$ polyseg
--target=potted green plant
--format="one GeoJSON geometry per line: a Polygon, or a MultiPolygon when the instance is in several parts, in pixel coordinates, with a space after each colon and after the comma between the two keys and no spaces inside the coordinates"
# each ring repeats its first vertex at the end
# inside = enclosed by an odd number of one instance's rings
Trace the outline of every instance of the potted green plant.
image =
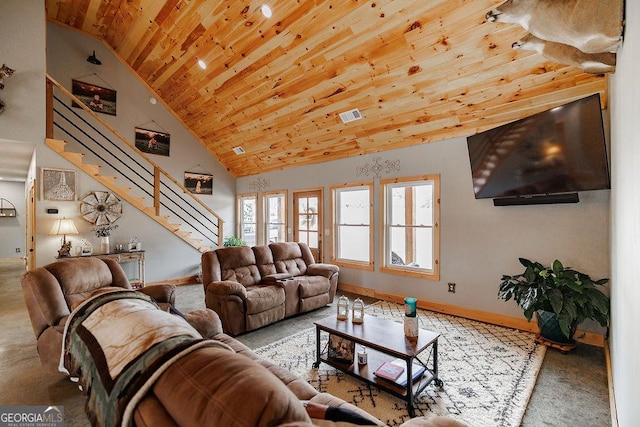
{"type": "Polygon", "coordinates": [[[225,247],[240,246],[247,246],[246,242],[242,239],[238,237],[233,236],[230,236],[226,237],[223,243],[224,248],[225,247]]]}
{"type": "Polygon", "coordinates": [[[532,316],[536,313],[541,336],[551,341],[563,343],[571,343],[577,326],[586,319],[596,320],[603,327],[607,326],[609,315],[609,298],[596,287],[606,284],[610,280],[605,278],[595,281],[587,275],[570,268],[565,268],[559,260],[555,260],[551,268],[524,258],[519,258],[520,263],[525,267],[524,272],[516,275],[503,275],[499,288],[498,297],[506,301],[512,299],[523,309],[526,320],[531,320],[532,316]]]}

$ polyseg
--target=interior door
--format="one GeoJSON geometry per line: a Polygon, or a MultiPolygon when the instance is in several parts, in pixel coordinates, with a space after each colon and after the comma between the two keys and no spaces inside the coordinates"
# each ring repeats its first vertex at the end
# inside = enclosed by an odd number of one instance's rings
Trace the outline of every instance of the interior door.
{"type": "Polygon", "coordinates": [[[307,243],[313,255],[316,262],[322,262],[323,258],[322,243],[322,234],[323,226],[322,189],[293,192],[294,227],[294,241],[307,243]]]}
{"type": "Polygon", "coordinates": [[[31,269],[35,268],[36,263],[35,261],[36,257],[35,246],[36,248],[35,235],[35,218],[36,214],[35,189],[35,181],[32,181],[28,192],[27,207],[26,212],[28,217],[26,223],[26,247],[28,252],[27,257],[27,269],[31,270],[31,269]]]}

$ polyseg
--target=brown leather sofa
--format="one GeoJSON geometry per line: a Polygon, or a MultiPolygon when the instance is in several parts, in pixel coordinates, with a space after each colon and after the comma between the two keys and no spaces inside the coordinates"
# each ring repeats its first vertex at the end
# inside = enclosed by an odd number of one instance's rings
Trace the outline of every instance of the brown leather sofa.
{"type": "MultiPolygon", "coordinates": [[[[312,411],[306,412],[302,402],[307,401],[320,406],[338,407],[354,413],[371,421],[373,425],[384,426],[383,422],[365,411],[333,395],[315,390],[309,383],[269,361],[261,358],[239,341],[224,333],[219,319],[215,319],[211,325],[212,339],[226,343],[234,352],[213,348],[200,349],[180,359],[163,373],[134,411],[134,421],[137,426],[175,426],[179,425],[202,426],[277,426],[348,426],[352,424],[322,420],[310,417],[312,411]]],[[[403,423],[401,427],[464,427],[465,425],[447,417],[417,417],[403,423]]]]}
{"type": "MultiPolygon", "coordinates": [[[[351,424],[328,422],[324,411],[329,407],[369,421],[373,425],[384,426],[383,422],[366,412],[331,394],[319,392],[304,380],[268,360],[262,359],[242,343],[223,332],[220,320],[212,310],[207,311],[212,314],[208,327],[211,337],[207,340],[192,339],[193,351],[180,351],[183,342],[170,351],[168,363],[151,363],[137,375],[116,374],[112,378],[110,368],[94,370],[96,366],[109,366],[111,360],[95,363],[85,355],[114,354],[80,350],[74,333],[84,335],[84,342],[94,343],[83,328],[70,328],[72,337],[67,337],[65,360],[79,362],[70,374],[80,374],[78,379],[87,400],[85,409],[93,425],[107,425],[105,406],[114,403],[106,403],[98,395],[86,391],[98,389],[99,376],[111,385],[118,384],[123,379],[131,399],[121,400],[120,395],[110,397],[117,401],[116,417],[127,425],[130,420],[138,427],[213,426],[346,426],[351,424]]],[[[183,328],[165,316],[156,316],[153,312],[138,309],[154,320],[158,329],[168,332],[173,328],[183,328]]],[[[407,422],[402,426],[437,426],[430,420],[420,417],[407,422]]],[[[155,354],[156,345],[147,350],[155,354]]],[[[118,310],[109,309],[105,312],[114,313],[118,310]]],[[[451,426],[460,426],[460,424],[443,424],[451,426]]]]}
{"type": "Polygon", "coordinates": [[[204,253],[201,258],[206,307],[218,312],[225,332],[234,336],[278,321],[288,317],[324,306],[332,302],[337,288],[339,268],[334,265],[315,262],[309,247],[304,243],[282,242],[261,246],[226,247],[204,253]]]}
{"type": "MultiPolygon", "coordinates": [[[[29,271],[22,277],[21,282],[24,296],[37,342],[37,347],[42,366],[48,372],[57,373],[61,353],[63,332],[66,321],[73,308],[98,289],[112,287],[131,289],[130,283],[121,266],[115,260],[90,257],[69,259],[56,262],[29,271]]],[[[139,291],[152,297],[162,309],[168,310],[175,303],[175,286],[166,284],[143,288],[139,291]]],[[[206,313],[202,309],[184,316],[203,335],[208,336],[208,323],[212,313],[206,313]]]]}

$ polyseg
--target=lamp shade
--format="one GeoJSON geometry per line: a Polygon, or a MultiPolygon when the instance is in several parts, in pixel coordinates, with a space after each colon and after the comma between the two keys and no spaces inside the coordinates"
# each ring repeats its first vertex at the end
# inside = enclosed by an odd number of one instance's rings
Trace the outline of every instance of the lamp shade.
{"type": "Polygon", "coordinates": [[[74,235],[79,233],[73,221],[74,220],[62,218],[64,219],[56,219],[50,233],[52,235],[74,235]]]}

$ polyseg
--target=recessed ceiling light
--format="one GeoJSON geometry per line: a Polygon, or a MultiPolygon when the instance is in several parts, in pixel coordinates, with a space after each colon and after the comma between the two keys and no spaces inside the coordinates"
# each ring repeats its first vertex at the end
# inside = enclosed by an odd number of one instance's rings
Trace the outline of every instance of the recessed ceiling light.
{"type": "Polygon", "coordinates": [[[273,17],[272,16],[272,11],[270,7],[268,5],[264,4],[261,7],[261,11],[263,15],[267,18],[273,17]]]}
{"type": "Polygon", "coordinates": [[[235,147],[232,149],[235,154],[237,155],[244,154],[245,152],[245,151],[242,147],[238,146],[239,147],[235,147]]]}
{"type": "Polygon", "coordinates": [[[155,105],[157,103],[157,99],[154,97],[150,97],[150,100],[149,100],[151,104],[155,105]]]}
{"type": "Polygon", "coordinates": [[[198,59],[198,64],[202,69],[206,69],[207,66],[205,62],[201,59],[199,61],[198,59]]]}

